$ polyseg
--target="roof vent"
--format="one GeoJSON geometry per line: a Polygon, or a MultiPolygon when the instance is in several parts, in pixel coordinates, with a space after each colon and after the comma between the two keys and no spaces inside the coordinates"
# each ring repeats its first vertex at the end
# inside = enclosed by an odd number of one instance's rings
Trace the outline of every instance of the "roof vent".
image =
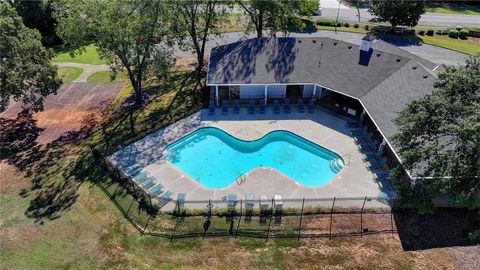
{"type": "Polygon", "coordinates": [[[399,58],[397,58],[396,61],[399,62],[402,60],[399,58]]]}
{"type": "Polygon", "coordinates": [[[417,66],[413,66],[412,69],[415,69],[413,70],[417,69],[417,66]]]}
{"type": "Polygon", "coordinates": [[[428,75],[424,75],[423,77],[424,79],[428,78],[428,75]]]}
{"type": "Polygon", "coordinates": [[[377,53],[376,56],[379,57],[381,56],[381,53],[377,53]]]}
{"type": "Polygon", "coordinates": [[[298,40],[298,43],[301,43],[301,40],[298,40]]]}
{"type": "Polygon", "coordinates": [[[316,40],[313,40],[313,43],[316,43],[316,40]]]}
{"type": "Polygon", "coordinates": [[[334,42],[335,47],[337,44],[337,42],[334,42]]]}
{"type": "Polygon", "coordinates": [[[351,49],[352,47],[353,46],[348,46],[348,49],[351,49]]]}

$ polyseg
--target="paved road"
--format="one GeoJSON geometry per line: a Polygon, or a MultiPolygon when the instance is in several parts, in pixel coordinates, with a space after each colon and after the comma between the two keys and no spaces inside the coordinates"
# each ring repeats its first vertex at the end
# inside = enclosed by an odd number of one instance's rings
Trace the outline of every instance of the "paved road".
{"type": "MultiPolygon", "coordinates": [[[[445,64],[452,65],[464,63],[467,56],[461,53],[435,46],[423,44],[412,44],[404,42],[394,42],[393,44],[398,47],[425,59],[437,64],[445,64]]],[[[362,34],[343,32],[337,32],[335,35],[335,31],[319,31],[312,33],[290,33],[289,36],[294,37],[329,37],[348,42],[360,45],[362,37],[366,36],[362,34]]],[[[246,34],[242,32],[232,32],[223,34],[220,36],[211,36],[211,37],[206,46],[208,55],[210,52],[211,48],[216,46],[235,42],[241,39],[254,38],[255,34],[246,34]]],[[[177,57],[193,57],[191,52],[182,51],[177,48],[175,52],[177,57]]],[[[283,36],[283,33],[277,33],[277,36],[283,36]]]]}

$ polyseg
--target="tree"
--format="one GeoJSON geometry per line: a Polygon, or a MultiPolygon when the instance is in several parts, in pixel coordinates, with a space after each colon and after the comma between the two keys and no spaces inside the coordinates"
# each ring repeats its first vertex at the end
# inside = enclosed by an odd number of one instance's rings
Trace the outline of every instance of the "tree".
{"type": "Polygon", "coordinates": [[[422,14],[425,13],[425,1],[423,0],[414,1],[410,0],[397,0],[393,1],[387,0],[371,0],[370,3],[368,12],[376,16],[372,21],[377,22],[389,22],[393,28],[399,25],[408,26],[412,27],[416,26],[422,14]]]}
{"type": "Polygon", "coordinates": [[[187,0],[183,1],[173,1],[173,5],[175,12],[177,15],[177,32],[183,46],[194,50],[196,54],[198,64],[196,68],[198,82],[200,82],[202,69],[204,66],[205,50],[205,46],[208,39],[208,34],[217,33],[217,27],[225,11],[221,6],[217,5],[218,1],[214,0],[187,0]],[[190,39],[189,41],[183,42],[184,33],[187,33],[190,39]]]}
{"type": "Polygon", "coordinates": [[[409,171],[417,171],[418,175],[413,185],[404,185],[401,191],[402,197],[407,201],[426,206],[431,205],[431,199],[440,196],[446,195],[456,205],[475,207],[480,207],[480,62],[480,56],[472,57],[466,61],[466,66],[445,66],[445,70],[439,73],[438,80],[435,85],[436,90],[423,98],[410,102],[394,121],[400,129],[393,139],[399,147],[402,160],[402,166],[409,171]]]}
{"type": "Polygon", "coordinates": [[[147,72],[151,72],[161,78],[165,76],[172,62],[171,39],[172,41],[171,17],[172,13],[168,13],[166,2],[159,0],[133,0],[129,1],[117,0],[89,0],[83,1],[63,0],[56,11],[55,16],[58,22],[57,31],[59,35],[69,47],[76,49],[74,53],[81,53],[88,44],[94,43],[98,48],[100,56],[105,59],[114,73],[120,70],[126,70],[135,93],[135,105],[140,106],[143,102],[142,83],[147,72]]]}
{"type": "Polygon", "coordinates": [[[298,28],[302,28],[302,22],[297,13],[306,12],[305,9],[308,9],[308,5],[302,5],[305,0],[297,1],[267,0],[236,0],[236,3],[242,7],[250,19],[250,23],[255,29],[258,38],[262,37],[265,29],[269,30],[271,35],[275,35],[278,30],[287,31],[289,26],[293,26],[298,28]]]}
{"type": "Polygon", "coordinates": [[[61,84],[61,80],[56,77],[57,69],[50,61],[54,55],[52,51],[47,49],[42,46],[40,33],[35,29],[26,28],[21,18],[10,4],[4,3],[0,3],[0,106],[0,112],[5,111],[11,100],[17,101],[21,101],[23,108],[35,112],[43,110],[43,103],[44,97],[50,94],[55,93],[61,84]]]}
{"type": "Polygon", "coordinates": [[[13,0],[12,2],[19,15],[23,18],[24,25],[30,28],[35,28],[41,33],[42,37],[42,43],[45,45],[56,45],[61,43],[60,39],[57,35],[55,31],[55,26],[56,22],[52,14],[53,10],[52,6],[56,4],[56,0],[44,0],[40,1],[22,0],[13,0]]]}

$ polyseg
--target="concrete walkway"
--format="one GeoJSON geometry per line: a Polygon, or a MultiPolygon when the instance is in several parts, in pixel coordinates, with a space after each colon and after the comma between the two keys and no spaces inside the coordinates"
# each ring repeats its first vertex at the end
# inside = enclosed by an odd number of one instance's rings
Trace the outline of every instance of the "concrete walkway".
{"type": "Polygon", "coordinates": [[[83,70],[82,74],[75,80],[72,82],[87,82],[87,79],[90,75],[99,71],[108,71],[109,69],[107,65],[97,65],[85,64],[69,62],[55,62],[54,64],[60,67],[71,67],[82,68],[83,70]]]}
{"type": "MultiPolygon", "coordinates": [[[[443,64],[452,65],[463,64],[467,56],[467,55],[447,49],[435,46],[424,44],[415,44],[404,42],[383,40],[399,48],[418,56],[438,65],[443,64]]],[[[365,34],[352,33],[348,32],[337,32],[331,31],[319,30],[312,33],[289,33],[288,36],[293,37],[328,37],[355,44],[360,45],[361,41],[365,34]]],[[[248,34],[241,32],[231,32],[229,33],[225,33],[219,36],[210,36],[210,38],[206,45],[206,54],[209,55],[212,47],[232,43],[239,40],[252,38],[256,36],[254,33],[248,34]]],[[[182,51],[177,47],[175,50],[175,56],[182,58],[195,56],[190,52],[182,51]]],[[[285,35],[278,31],[277,36],[280,37],[285,35]]]]}

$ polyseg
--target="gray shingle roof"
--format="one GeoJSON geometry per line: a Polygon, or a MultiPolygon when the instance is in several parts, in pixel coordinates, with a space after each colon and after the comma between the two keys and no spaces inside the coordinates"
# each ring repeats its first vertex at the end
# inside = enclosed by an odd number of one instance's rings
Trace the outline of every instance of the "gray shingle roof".
{"type": "Polygon", "coordinates": [[[431,72],[436,65],[432,63],[382,41],[375,41],[373,50],[366,52],[361,51],[358,45],[324,37],[318,38],[256,38],[216,47],[211,51],[207,81],[207,85],[224,84],[260,84],[279,83],[298,84],[315,83],[322,86],[356,98],[360,100],[384,135],[388,138],[395,133],[397,129],[393,121],[396,116],[410,100],[419,98],[432,91],[435,78],[431,72]]]}

